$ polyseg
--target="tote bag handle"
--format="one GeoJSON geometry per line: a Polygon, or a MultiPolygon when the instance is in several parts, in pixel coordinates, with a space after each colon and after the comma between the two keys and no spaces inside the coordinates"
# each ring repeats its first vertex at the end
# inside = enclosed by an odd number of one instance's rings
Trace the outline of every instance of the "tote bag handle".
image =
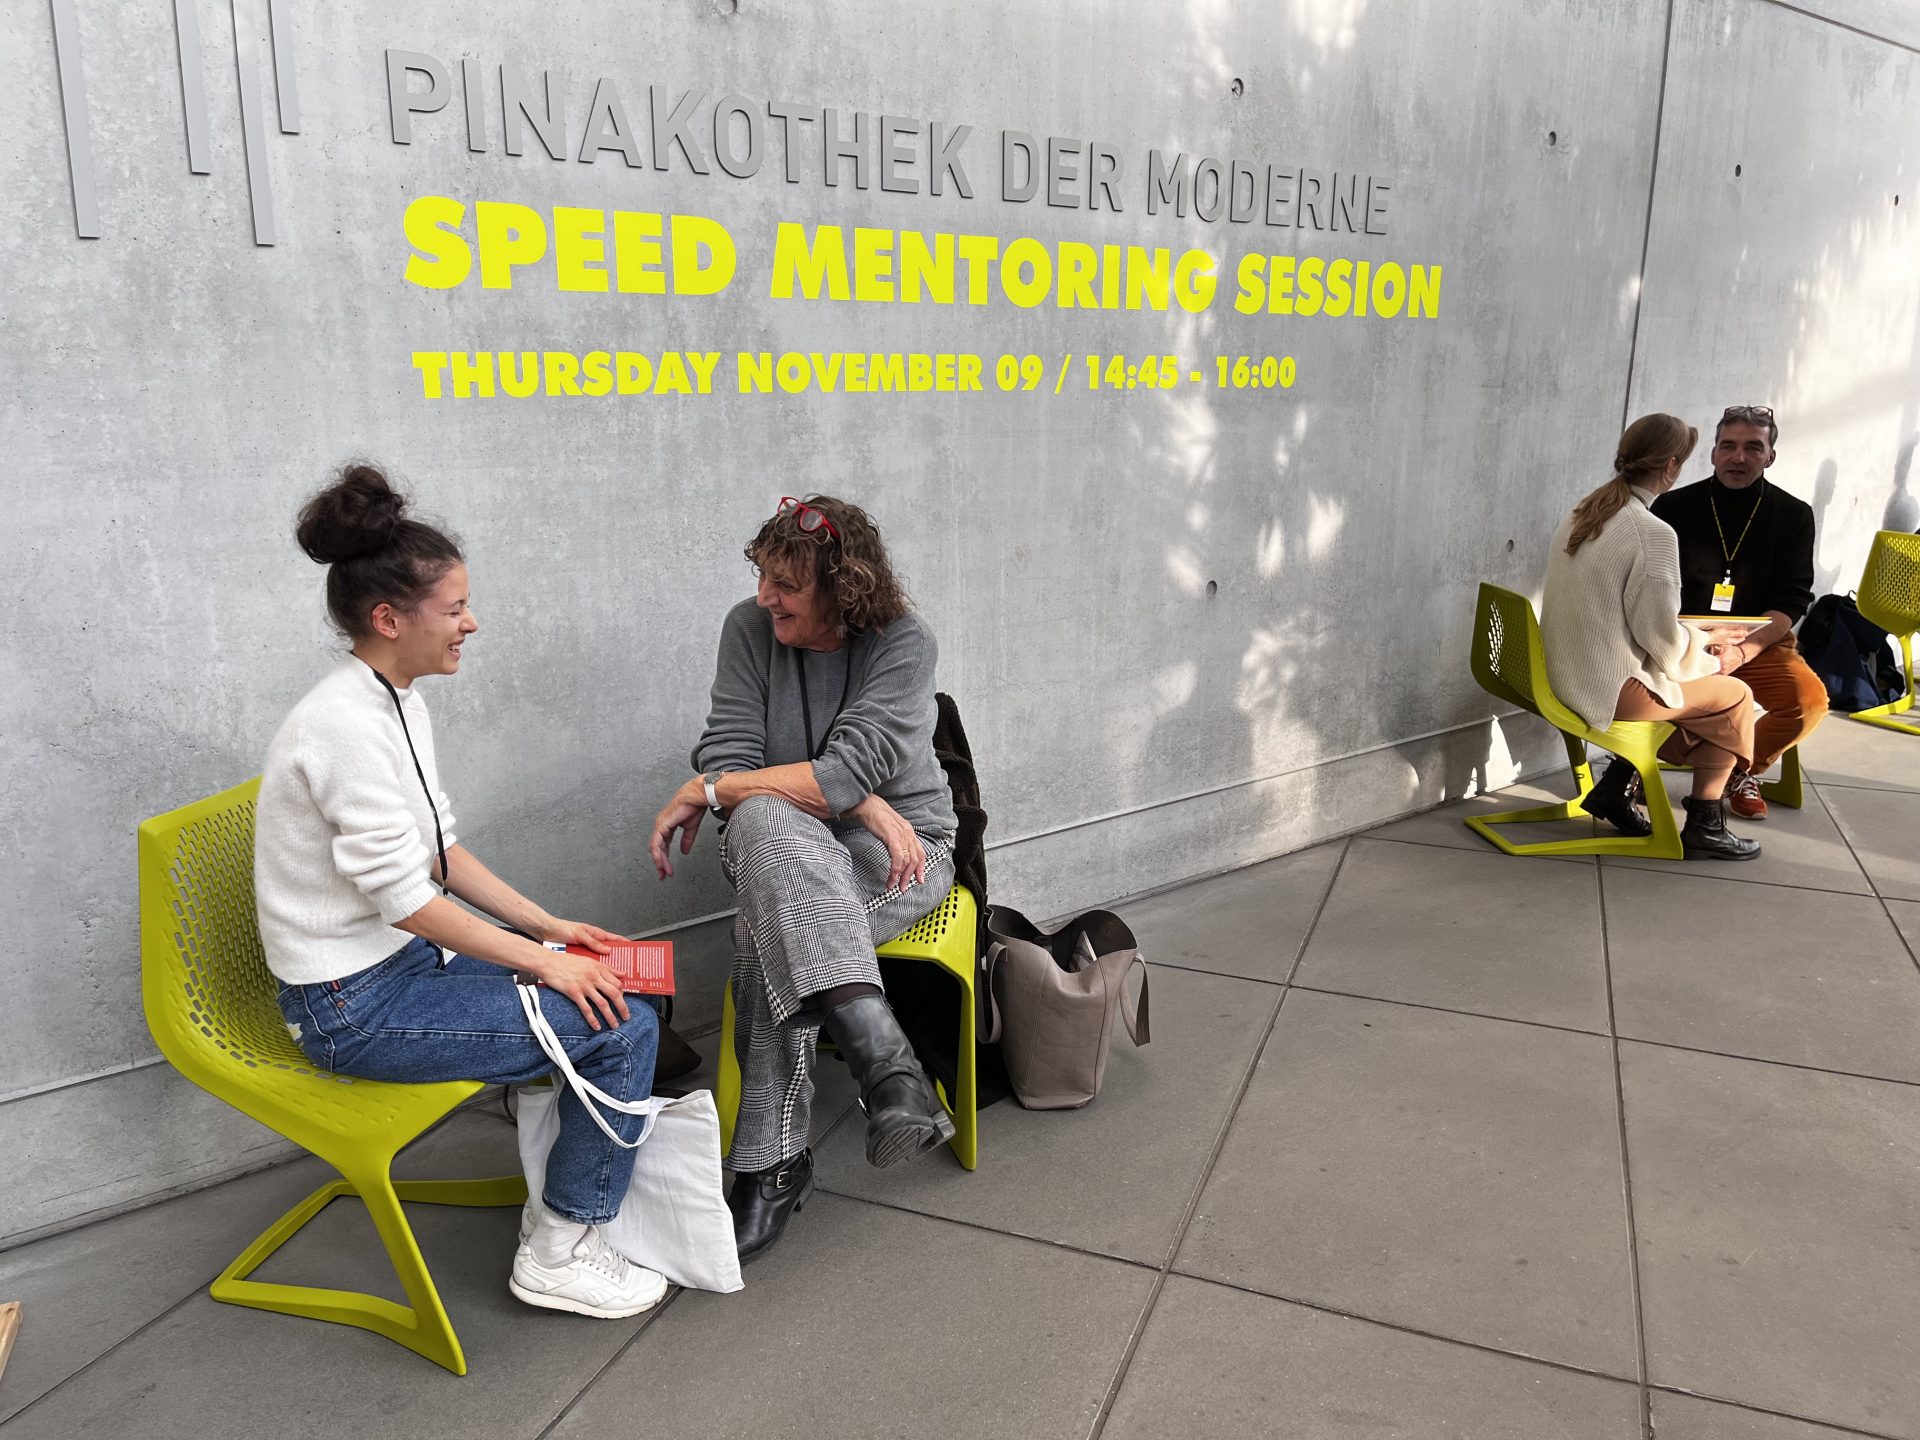
{"type": "Polygon", "coordinates": [[[585,1110],[610,1140],[625,1149],[636,1149],[648,1138],[658,1114],[669,1102],[658,1097],[629,1102],[610,1095],[578,1074],[553,1028],[545,1015],[531,985],[516,985],[523,1011],[533,1034],[556,1069],[566,1080],[585,1110]],[[620,1113],[647,1117],[641,1133],[634,1141],[626,1141],[600,1113],[599,1104],[620,1113]]]}

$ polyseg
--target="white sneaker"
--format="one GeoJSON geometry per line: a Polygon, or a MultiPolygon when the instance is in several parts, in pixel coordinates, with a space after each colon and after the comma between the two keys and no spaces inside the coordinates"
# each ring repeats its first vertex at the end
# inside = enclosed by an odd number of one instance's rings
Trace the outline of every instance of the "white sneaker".
{"type": "Polygon", "coordinates": [[[668,1284],[660,1274],[635,1264],[613,1250],[597,1227],[589,1227],[584,1237],[573,1246],[569,1260],[554,1268],[537,1261],[531,1246],[524,1243],[517,1250],[508,1286],[516,1297],[533,1306],[610,1319],[625,1318],[651,1309],[664,1295],[668,1284]]]}

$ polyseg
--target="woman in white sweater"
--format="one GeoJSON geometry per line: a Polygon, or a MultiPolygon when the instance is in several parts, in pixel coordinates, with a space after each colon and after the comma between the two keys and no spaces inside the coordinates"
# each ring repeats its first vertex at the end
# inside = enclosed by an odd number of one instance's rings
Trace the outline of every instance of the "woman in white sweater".
{"type": "MultiPolygon", "coordinates": [[[[658,1015],[648,1004],[627,1005],[618,978],[603,962],[546,949],[539,941],[567,942],[604,955],[613,935],[597,926],[555,918],[490,872],[456,837],[448,798],[440,786],[431,723],[415,683],[421,676],[457,674],[465,641],[476,631],[463,556],[452,538],[406,515],[406,503],[374,468],[357,464],[304,507],[296,536],[310,558],[327,566],[328,612],[352,643],[352,653],[298,702],[268,747],[257,808],[255,886],[261,935],[288,1028],[314,1065],[346,1075],[409,1083],[465,1079],[522,1084],[553,1069],[529,1027],[516,990],[516,969],[542,981],[541,1006],[581,1075],[622,1100],[650,1094],[658,1039],[658,1015]],[[491,925],[433,889],[440,887],[513,929],[491,925]]],[[[570,1089],[563,1088],[543,1195],[529,1202],[509,1282],[512,1293],[532,1305],[604,1318],[630,1317],[659,1301],[666,1282],[613,1251],[600,1232],[625,1197],[635,1154],[606,1137],[570,1089]]],[[[630,1142],[640,1131],[639,1118],[610,1112],[607,1120],[630,1142]]]]}
{"type": "MultiPolygon", "coordinates": [[[[1653,499],[1673,485],[1698,439],[1697,430],[1672,415],[1652,414],[1634,421],[1619,441],[1613,478],[1583,499],[1554,536],[1546,577],[1541,624],[1548,676],[1557,697],[1597,729],[1621,720],[1670,722],[1677,727],[1660,751],[1663,760],[1693,768],[1692,793],[1684,802],[1687,818],[1681,837],[1687,858],[1749,859],[1760,853],[1758,842],[1731,834],[1725,824],[1723,792],[1736,763],[1749,763],[1753,753],[1754,700],[1747,684],[1722,671],[1737,659],[1701,630],[1679,622],[1680,575],[1677,537],[1648,507],[1653,499]]],[[[1635,804],[1641,797],[1637,771],[1618,757],[1582,803],[1583,808],[1628,834],[1648,835],[1650,826],[1635,804]]]]}

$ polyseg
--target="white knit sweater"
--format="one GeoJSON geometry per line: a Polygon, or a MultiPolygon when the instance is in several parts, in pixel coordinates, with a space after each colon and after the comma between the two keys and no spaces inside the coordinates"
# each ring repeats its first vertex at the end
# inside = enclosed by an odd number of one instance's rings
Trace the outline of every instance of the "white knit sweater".
{"type": "Polygon", "coordinates": [[[1604,728],[1613,722],[1620,690],[1627,678],[1638,679],[1667,706],[1677,709],[1684,702],[1678,684],[1718,672],[1718,660],[1704,649],[1707,639],[1698,629],[1679,623],[1680,573],[1676,532],[1647,509],[1653,492],[1632,486],[1632,499],[1571,557],[1565,553],[1572,517],[1555,532],[1548,563],[1542,605],[1541,627],[1548,677],[1557,697],[1594,727],[1604,728]]]}
{"type": "MultiPolygon", "coordinates": [[[[286,984],[309,984],[346,977],[380,962],[413,938],[393,925],[422,908],[435,892],[430,870],[435,824],[392,699],[368,665],[351,656],[312,688],[295,706],[269,745],[258,801],[255,842],[255,890],[260,931],[269,968],[286,984]]],[[[414,746],[434,797],[447,847],[456,844],[453,817],[438,778],[430,719],[423,698],[412,688],[398,691],[414,746]]]]}

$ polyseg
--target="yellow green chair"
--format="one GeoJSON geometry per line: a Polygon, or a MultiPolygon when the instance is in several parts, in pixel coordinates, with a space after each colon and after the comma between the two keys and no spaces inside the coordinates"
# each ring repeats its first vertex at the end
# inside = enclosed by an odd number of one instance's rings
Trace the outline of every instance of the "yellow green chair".
{"type": "MultiPolygon", "coordinates": [[[[974,985],[978,912],[976,899],[965,886],[954,884],[940,905],[900,936],[877,949],[878,958],[923,961],[940,966],[959,982],[959,1002],[956,1095],[949,1096],[944,1085],[935,1084],[942,1101],[954,1120],[955,1132],[948,1145],[964,1169],[977,1168],[976,1018],[974,985]]],[[[730,982],[725,988],[715,1097],[721,1126],[723,1151],[730,1148],[741,1095],[741,1074],[734,1045],[735,1011],[730,982]]]]}
{"type": "Polygon", "coordinates": [[[1561,732],[1576,783],[1575,800],[1515,811],[1465,817],[1465,824],[1505,853],[1522,856],[1608,854],[1678,859],[1684,855],[1671,805],[1666,803],[1656,752],[1674,727],[1664,722],[1617,721],[1603,730],[1591,726],[1554,696],[1548,678],[1538,624],[1530,600],[1517,593],[1485,582],[1479,588],[1471,664],[1476,681],[1489,693],[1545,720],[1561,732]],[[1497,826],[1588,818],[1576,803],[1594,787],[1586,747],[1590,744],[1624,758],[1638,770],[1647,798],[1652,834],[1643,838],[1616,834],[1523,843],[1506,838],[1497,826]]]}
{"type": "Polygon", "coordinates": [[[483,1087],[477,1082],[407,1085],[352,1079],[313,1068],[293,1041],[276,1002],[277,984],[266,966],[257,927],[252,882],[257,778],[143,823],[138,832],[143,997],[149,1028],[166,1059],[192,1082],[329,1163],[343,1177],[322,1186],[276,1221],[219,1275],[209,1292],[218,1301],[356,1326],[388,1337],[458,1374],[466,1374],[464,1353],[401,1207],[401,1200],[450,1205],[517,1206],[527,1197],[522,1176],[456,1181],[394,1181],[389,1171],[397,1152],[483,1087]],[[410,1304],[352,1291],[260,1282],[246,1278],[334,1199],[355,1194],[365,1203],[410,1304]]]}
{"type": "Polygon", "coordinates": [[[1899,639],[1905,686],[1902,694],[1892,702],[1853,713],[1854,720],[1911,734],[1920,734],[1920,725],[1891,718],[1912,710],[1916,704],[1912,641],[1920,625],[1920,535],[1886,529],[1876,533],[1856,598],[1860,615],[1899,639]]]}

